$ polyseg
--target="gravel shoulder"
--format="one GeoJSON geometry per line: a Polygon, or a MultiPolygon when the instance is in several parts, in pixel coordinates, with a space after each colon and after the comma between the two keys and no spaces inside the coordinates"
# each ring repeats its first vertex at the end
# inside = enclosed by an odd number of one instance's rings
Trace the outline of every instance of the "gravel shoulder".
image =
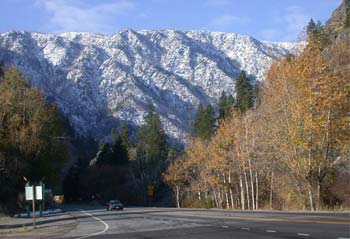
{"type": "Polygon", "coordinates": [[[33,227],[31,218],[18,218],[4,217],[0,217],[0,238],[5,237],[11,238],[26,239],[35,239],[39,238],[41,239],[62,237],[64,235],[75,229],[78,225],[78,221],[71,214],[67,213],[58,213],[60,214],[49,215],[41,217],[36,219],[37,225],[35,230],[33,227]]]}

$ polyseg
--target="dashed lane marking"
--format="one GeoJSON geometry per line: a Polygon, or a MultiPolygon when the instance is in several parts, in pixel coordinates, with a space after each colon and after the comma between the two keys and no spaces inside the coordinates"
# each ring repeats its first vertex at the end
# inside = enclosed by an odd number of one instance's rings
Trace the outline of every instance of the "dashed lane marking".
{"type": "MultiPolygon", "coordinates": [[[[350,225],[350,221],[318,221],[306,220],[292,219],[272,218],[263,218],[253,217],[249,217],[229,216],[231,215],[223,216],[215,215],[195,214],[191,215],[189,214],[181,213],[177,213],[176,216],[184,216],[194,218],[218,218],[222,219],[225,218],[241,220],[255,221],[276,222],[297,223],[321,224],[338,225],[350,225]]],[[[156,215],[159,213],[155,213],[152,215],[156,215]]]]}
{"type": "Polygon", "coordinates": [[[94,236],[99,235],[106,232],[109,228],[109,225],[101,219],[85,211],[81,210],[81,212],[91,217],[100,222],[105,226],[104,230],[81,237],[77,238],[78,239],[82,239],[94,236]]]}
{"type": "Polygon", "coordinates": [[[266,232],[272,233],[276,233],[276,231],[274,230],[266,230],[266,232]]]}
{"type": "Polygon", "coordinates": [[[302,233],[297,233],[297,235],[302,236],[310,236],[310,234],[302,233]]]}
{"type": "Polygon", "coordinates": [[[250,230],[250,228],[248,228],[247,228],[244,227],[239,229],[243,230],[250,230]]]}

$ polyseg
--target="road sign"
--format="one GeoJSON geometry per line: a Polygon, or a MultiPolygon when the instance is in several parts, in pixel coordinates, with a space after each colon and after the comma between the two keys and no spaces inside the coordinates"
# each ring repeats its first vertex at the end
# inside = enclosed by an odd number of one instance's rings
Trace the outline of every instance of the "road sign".
{"type": "Polygon", "coordinates": [[[149,196],[153,196],[154,192],[154,186],[152,184],[148,184],[147,187],[147,195],[149,196]]]}
{"type": "Polygon", "coordinates": [[[43,200],[43,187],[41,186],[36,186],[35,191],[36,192],[35,199],[38,200],[43,200]]]}
{"type": "Polygon", "coordinates": [[[25,197],[27,201],[32,200],[34,199],[34,195],[33,190],[34,189],[33,186],[26,186],[25,189],[25,197]]]}

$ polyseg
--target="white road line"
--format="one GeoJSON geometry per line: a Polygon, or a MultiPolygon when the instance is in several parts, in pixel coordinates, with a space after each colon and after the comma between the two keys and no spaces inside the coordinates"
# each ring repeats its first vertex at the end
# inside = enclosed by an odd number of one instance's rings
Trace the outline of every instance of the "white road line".
{"type": "Polygon", "coordinates": [[[350,239],[350,238],[337,237],[339,238],[336,239],[350,239]]]}
{"type": "Polygon", "coordinates": [[[266,232],[272,233],[276,233],[276,231],[274,230],[266,230],[266,232]]]}
{"type": "Polygon", "coordinates": [[[242,230],[250,230],[250,228],[239,228],[242,230]]]}
{"type": "Polygon", "coordinates": [[[301,233],[297,233],[297,235],[302,236],[310,236],[310,234],[301,233]]]}
{"type": "Polygon", "coordinates": [[[109,225],[101,219],[97,217],[96,217],[89,213],[85,211],[81,210],[81,212],[89,216],[94,218],[96,220],[100,222],[105,226],[104,230],[103,230],[99,232],[94,233],[89,235],[77,238],[78,239],[82,239],[94,236],[99,235],[105,232],[109,229],[109,225]]]}
{"type": "Polygon", "coordinates": [[[225,225],[221,226],[224,228],[228,228],[230,226],[225,225]]]}

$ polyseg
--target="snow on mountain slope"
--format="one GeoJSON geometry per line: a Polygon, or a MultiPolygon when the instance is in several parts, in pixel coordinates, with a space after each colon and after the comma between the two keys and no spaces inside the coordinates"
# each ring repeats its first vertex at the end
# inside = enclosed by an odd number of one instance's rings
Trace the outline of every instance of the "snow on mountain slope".
{"type": "Polygon", "coordinates": [[[293,52],[299,44],[261,42],[249,36],[232,33],[208,32],[200,31],[150,30],[135,31],[127,29],[111,36],[89,33],[70,32],[59,34],[47,34],[13,31],[0,34],[0,62],[6,65],[15,65],[30,79],[31,84],[43,90],[49,101],[55,101],[79,133],[91,135],[98,138],[107,135],[112,127],[116,127],[121,120],[135,126],[141,125],[149,101],[153,103],[160,114],[167,133],[172,137],[183,140],[189,132],[196,108],[199,102],[216,104],[222,90],[234,94],[235,79],[240,70],[245,70],[252,79],[262,81],[265,73],[274,60],[293,52]]]}

